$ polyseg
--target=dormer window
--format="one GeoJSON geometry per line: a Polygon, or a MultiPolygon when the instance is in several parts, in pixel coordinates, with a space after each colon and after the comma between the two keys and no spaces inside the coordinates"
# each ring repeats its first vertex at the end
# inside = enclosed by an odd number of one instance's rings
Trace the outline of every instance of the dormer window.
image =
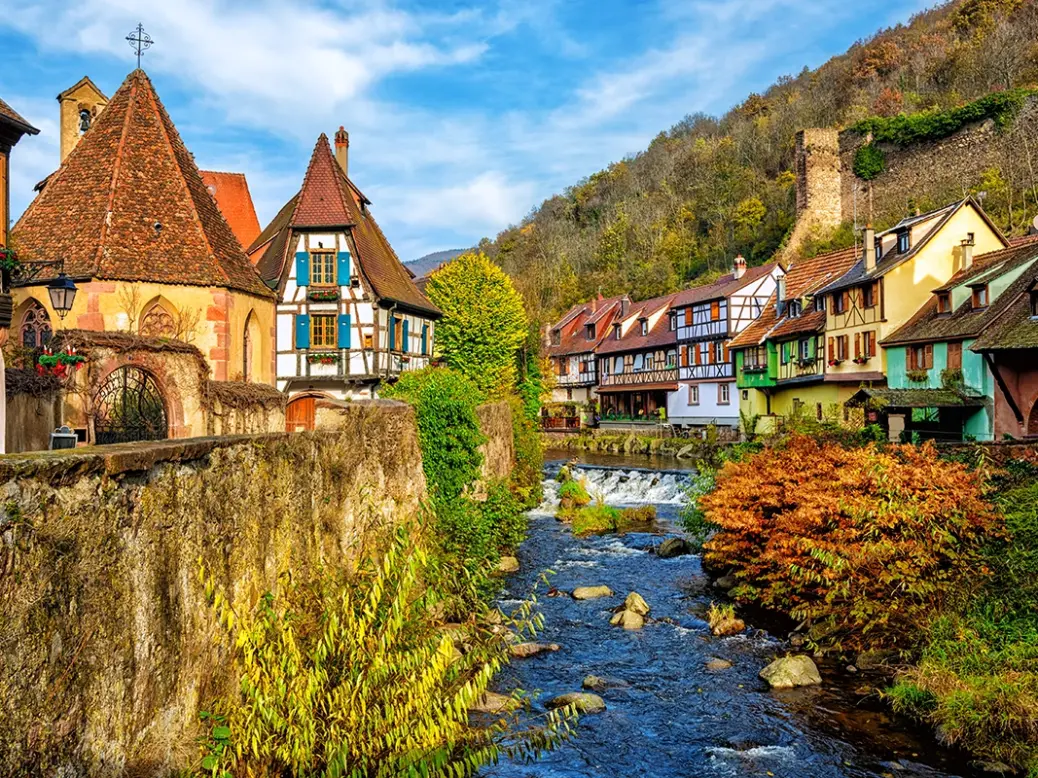
{"type": "Polygon", "coordinates": [[[551,334],[551,342],[553,346],[557,346],[561,344],[561,334],[560,330],[553,330],[551,334]]]}
{"type": "Polygon", "coordinates": [[[826,311],[826,298],[823,296],[819,296],[814,298],[814,312],[822,312],[826,311]]]}
{"type": "Polygon", "coordinates": [[[596,335],[596,326],[593,322],[586,325],[585,331],[586,339],[589,340],[594,340],[596,335]]]}
{"type": "Polygon", "coordinates": [[[973,288],[972,299],[972,305],[974,309],[979,309],[986,308],[989,303],[989,291],[987,285],[984,285],[973,288]]]}
{"type": "Polygon", "coordinates": [[[802,313],[802,303],[798,300],[793,300],[788,305],[788,316],[791,318],[799,317],[802,313]]]}
{"type": "Polygon", "coordinates": [[[677,331],[677,311],[669,311],[669,331],[677,331]]]}
{"type": "Polygon", "coordinates": [[[942,292],[937,294],[937,309],[939,314],[950,314],[952,310],[951,294],[948,292],[942,292]]]}
{"type": "Polygon", "coordinates": [[[617,323],[613,325],[613,335],[614,339],[619,340],[621,339],[621,324],[617,323]]]}
{"type": "Polygon", "coordinates": [[[649,332],[649,326],[647,318],[639,318],[640,332],[641,336],[647,336],[649,332]]]}
{"type": "Polygon", "coordinates": [[[910,233],[907,229],[902,231],[897,234],[898,246],[898,253],[903,254],[908,252],[910,248],[910,233]]]}

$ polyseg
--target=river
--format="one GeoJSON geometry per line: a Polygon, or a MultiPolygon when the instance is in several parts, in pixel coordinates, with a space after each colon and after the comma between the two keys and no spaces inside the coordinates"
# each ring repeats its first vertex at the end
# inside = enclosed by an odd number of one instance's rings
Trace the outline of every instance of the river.
{"type": "Polygon", "coordinates": [[[543,711],[543,702],[556,694],[580,690],[585,674],[620,680],[626,685],[599,693],[607,704],[606,712],[581,717],[575,738],[533,764],[503,763],[484,771],[485,776],[556,778],[589,776],[670,778],[676,776],[773,776],[789,778],[972,776],[965,756],[935,746],[932,737],[888,713],[881,701],[864,693],[867,680],[839,665],[822,664],[823,687],[776,693],[757,677],[760,669],[787,650],[783,640],[751,625],[745,634],[727,638],[713,638],[702,616],[717,594],[710,590],[696,555],[661,560],[646,549],[679,532],[676,521],[691,475],[676,460],[632,468],[639,460],[628,459],[609,467],[607,458],[577,467],[591,494],[613,505],[656,505],[660,532],[577,538],[555,518],[558,461],[546,467],[545,502],[531,514],[530,535],[518,553],[522,570],[509,578],[499,604],[506,612],[532,591],[543,572],[551,571],[550,584],[566,592],[583,585],[608,585],[616,594],[612,598],[578,602],[567,596],[545,597],[545,585],[538,585],[538,606],[546,621],[539,640],[560,644],[558,652],[513,661],[498,677],[495,688],[506,693],[516,688],[539,694],[533,712],[543,711]],[[610,612],[631,590],[640,593],[651,606],[653,621],[640,631],[630,633],[609,625],[610,612]],[[715,657],[732,663],[730,670],[708,671],[705,663],[715,657]]]}

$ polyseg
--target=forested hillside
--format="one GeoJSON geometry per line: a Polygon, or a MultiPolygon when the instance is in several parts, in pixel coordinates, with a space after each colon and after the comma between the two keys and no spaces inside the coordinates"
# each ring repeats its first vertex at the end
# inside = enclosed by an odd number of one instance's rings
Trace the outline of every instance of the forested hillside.
{"type": "MultiPolygon", "coordinates": [[[[922,127],[946,125],[957,109],[990,93],[1038,83],[1038,0],[952,0],[861,42],[817,68],[781,78],[763,94],[753,94],[721,118],[693,115],[656,137],[645,151],[610,166],[546,201],[523,222],[481,245],[515,280],[535,321],[543,321],[575,302],[600,291],[606,295],[627,292],[640,299],[673,291],[728,267],[739,252],[753,265],[769,260],[784,242],[795,220],[794,144],[796,131],[809,127],[869,127],[864,120],[910,114],[922,127]]],[[[1038,210],[1038,181],[1028,153],[1023,173],[992,168],[979,183],[990,197],[984,204],[1008,233],[1020,233],[1038,210]]],[[[808,244],[808,253],[853,242],[852,225],[846,224],[808,244]]]]}

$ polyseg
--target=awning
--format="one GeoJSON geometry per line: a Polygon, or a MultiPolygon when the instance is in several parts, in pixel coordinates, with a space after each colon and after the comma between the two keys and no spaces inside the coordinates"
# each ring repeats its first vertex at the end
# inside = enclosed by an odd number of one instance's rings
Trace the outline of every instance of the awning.
{"type": "Polygon", "coordinates": [[[983,396],[972,395],[949,389],[877,389],[863,388],[853,395],[845,404],[850,407],[868,407],[876,409],[895,408],[936,408],[945,407],[976,408],[985,407],[989,401],[983,396]]]}
{"type": "Polygon", "coordinates": [[[632,385],[600,386],[596,389],[598,394],[613,393],[633,393],[645,391],[656,391],[660,390],[667,391],[676,391],[678,387],[677,382],[672,383],[661,383],[632,385]]]}

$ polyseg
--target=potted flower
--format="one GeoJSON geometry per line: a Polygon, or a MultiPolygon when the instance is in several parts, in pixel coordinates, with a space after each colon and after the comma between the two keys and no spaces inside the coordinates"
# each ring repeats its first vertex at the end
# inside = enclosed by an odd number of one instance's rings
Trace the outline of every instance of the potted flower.
{"type": "Polygon", "coordinates": [[[853,363],[860,365],[866,364],[870,358],[868,357],[857,357],[853,359],[853,363]]]}
{"type": "Polygon", "coordinates": [[[55,353],[48,347],[44,347],[43,353],[38,356],[36,370],[39,375],[53,375],[60,379],[64,379],[73,372],[78,371],[87,360],[84,356],[77,354],[74,347],[66,351],[55,353]]]}
{"type": "Polygon", "coordinates": [[[339,360],[339,354],[335,352],[315,352],[311,353],[308,353],[306,358],[309,364],[317,364],[328,365],[337,364],[339,360]]]}

